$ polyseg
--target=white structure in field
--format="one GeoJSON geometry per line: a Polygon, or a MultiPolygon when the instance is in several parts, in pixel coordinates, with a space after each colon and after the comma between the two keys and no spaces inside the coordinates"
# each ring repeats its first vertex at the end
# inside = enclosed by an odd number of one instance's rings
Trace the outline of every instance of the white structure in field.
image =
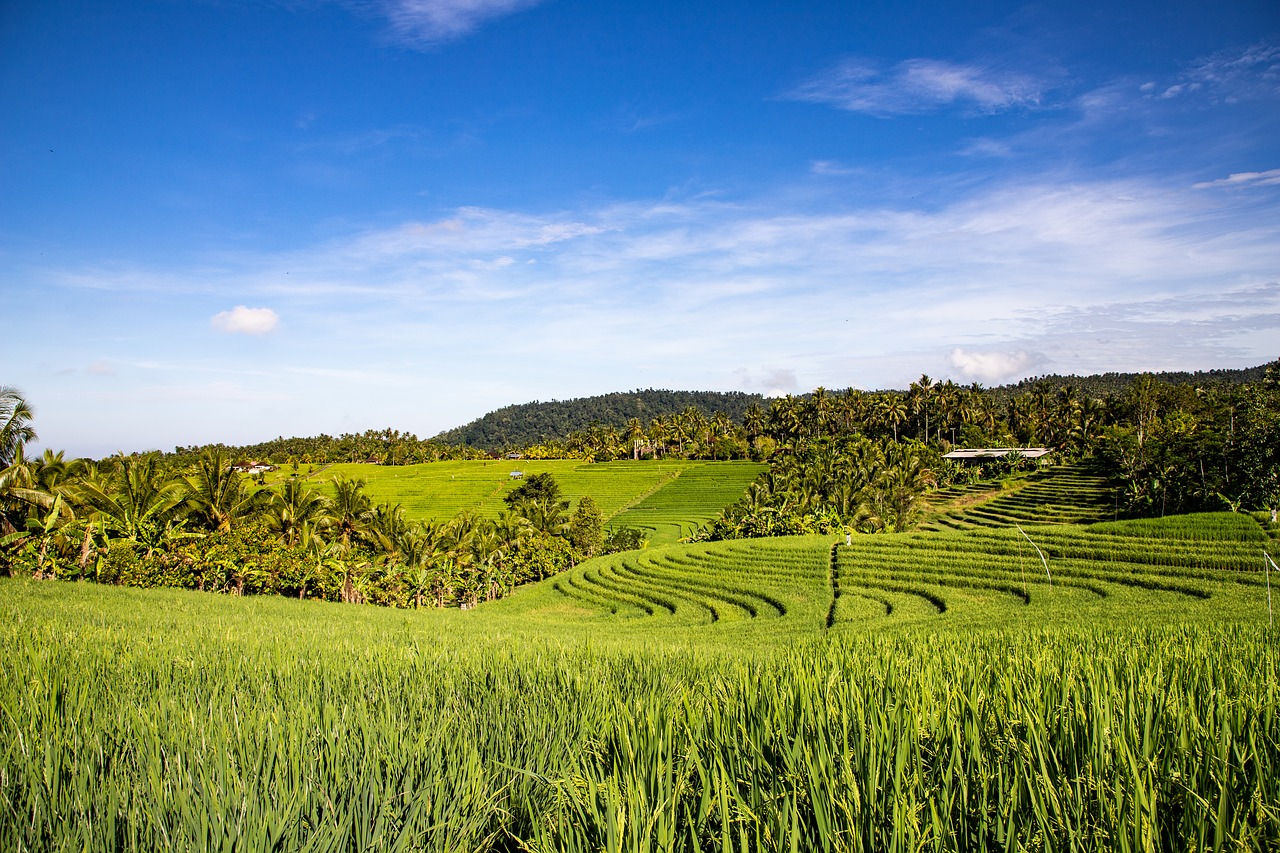
{"type": "Polygon", "coordinates": [[[1001,459],[1012,454],[1019,455],[1022,459],[1036,460],[1050,453],[1052,449],[1040,447],[1028,447],[1026,448],[962,448],[943,454],[943,458],[962,462],[981,462],[990,460],[1001,459]]]}

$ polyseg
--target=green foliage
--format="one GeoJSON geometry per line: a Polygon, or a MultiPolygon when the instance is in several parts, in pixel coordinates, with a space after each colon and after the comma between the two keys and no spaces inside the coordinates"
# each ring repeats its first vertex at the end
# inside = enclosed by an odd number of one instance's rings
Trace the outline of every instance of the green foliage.
{"type": "Polygon", "coordinates": [[[0,469],[8,468],[19,456],[25,444],[36,438],[36,433],[31,423],[35,412],[17,388],[0,385],[0,469]]]}
{"type": "Polygon", "coordinates": [[[579,502],[569,523],[568,540],[577,551],[587,557],[593,556],[601,552],[604,540],[603,525],[603,518],[597,505],[589,496],[584,496],[579,502]]]}
{"type": "Polygon", "coordinates": [[[702,541],[816,533],[829,534],[849,528],[866,532],[909,529],[915,524],[925,489],[937,483],[936,471],[943,462],[935,451],[917,442],[888,442],[879,444],[858,435],[835,438],[801,439],[791,451],[778,457],[769,471],[748,489],[746,495],[691,538],[702,541]]]}
{"type": "MultiPolygon", "coordinates": [[[[741,418],[749,405],[763,403],[762,396],[737,392],[693,392],[647,389],[562,401],[538,402],[509,406],[496,410],[469,424],[440,434],[436,440],[492,451],[522,448],[568,438],[571,433],[581,433],[597,426],[623,430],[633,417],[648,423],[654,418],[676,415],[691,407],[707,417],[720,410],[735,420],[741,418]]],[[[628,442],[623,453],[609,458],[631,457],[631,447],[628,442]]]]}
{"type": "Polygon", "coordinates": [[[509,508],[516,509],[523,504],[538,501],[544,501],[559,503],[563,497],[560,486],[552,475],[546,472],[531,475],[521,480],[517,486],[504,496],[503,500],[509,508]]]}
{"type": "Polygon", "coordinates": [[[625,526],[611,527],[609,531],[603,539],[600,554],[611,554],[643,548],[648,543],[643,529],[625,526]]]}
{"type": "Polygon", "coordinates": [[[166,465],[175,469],[189,466],[202,456],[212,452],[223,453],[237,462],[269,461],[275,464],[292,466],[300,463],[312,465],[374,461],[386,465],[405,465],[447,460],[484,458],[485,454],[473,448],[451,445],[435,440],[420,439],[412,434],[388,428],[383,430],[369,430],[359,434],[345,434],[335,437],[324,434],[312,437],[279,438],[258,444],[235,447],[216,445],[178,447],[165,457],[166,465]]]}

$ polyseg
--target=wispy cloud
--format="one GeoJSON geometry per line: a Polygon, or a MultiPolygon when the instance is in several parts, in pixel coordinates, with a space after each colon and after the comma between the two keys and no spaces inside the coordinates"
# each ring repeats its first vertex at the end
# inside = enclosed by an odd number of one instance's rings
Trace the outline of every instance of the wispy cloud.
{"type": "Polygon", "coordinates": [[[811,162],[810,167],[812,173],[817,175],[832,176],[846,176],[858,174],[860,170],[843,164],[838,161],[830,160],[816,160],[811,162]]]}
{"type": "Polygon", "coordinates": [[[488,21],[515,13],[539,4],[543,0],[380,0],[379,7],[390,23],[395,37],[400,43],[422,47],[435,45],[461,38],[488,21]]]}
{"type": "Polygon", "coordinates": [[[1140,86],[1140,91],[1148,98],[1168,100],[1195,96],[1217,102],[1233,103],[1247,99],[1280,97],[1280,45],[1270,42],[1260,42],[1243,49],[1218,52],[1192,62],[1173,82],[1148,81],[1140,86]]]}
{"type": "Polygon", "coordinates": [[[1204,189],[1214,187],[1232,187],[1271,186],[1280,185],[1280,168],[1258,172],[1248,172],[1232,173],[1226,178],[1210,181],[1197,183],[1192,186],[1197,189],[1204,189]]]}
{"type": "Polygon", "coordinates": [[[980,113],[992,113],[1039,105],[1047,84],[1030,75],[971,64],[959,64],[937,59],[917,58],[903,61],[886,70],[869,61],[852,59],[841,62],[798,86],[787,95],[790,99],[831,105],[840,109],[882,116],[925,113],[949,107],[957,107],[980,113]]]}
{"type": "MultiPolygon", "coordinates": [[[[243,307],[269,304],[290,319],[271,336],[275,380],[230,374],[262,364],[227,362],[226,348],[193,353],[193,363],[226,364],[227,379],[264,392],[288,383],[300,399],[331,399],[334,387],[410,387],[446,407],[429,415],[439,430],[511,401],[605,391],[623,386],[748,388],[779,394],[818,385],[884,387],[921,373],[995,383],[1025,372],[1221,366],[1272,357],[1280,315],[1280,211],[1262,201],[1142,180],[1065,182],[1045,176],[976,189],[936,207],[875,204],[816,212],[784,196],[726,201],[706,197],[615,203],[563,213],[462,208],[437,219],[369,230],[294,251],[228,256],[195,272],[180,269],[135,271],[97,286],[151,289],[151,282],[184,281],[201,299],[237,300],[243,307]]],[[[361,425],[377,413],[352,410],[361,425]]],[[[311,419],[334,417],[317,407],[311,419]]]]}
{"type": "Polygon", "coordinates": [[[1009,142],[988,138],[976,138],[967,141],[961,148],[959,153],[964,156],[1005,158],[1013,155],[1013,147],[1009,142]]]}
{"type": "Polygon", "coordinates": [[[797,393],[808,389],[802,388],[794,370],[786,368],[766,368],[759,370],[740,368],[733,372],[740,379],[740,390],[759,393],[772,397],[797,393]]]}

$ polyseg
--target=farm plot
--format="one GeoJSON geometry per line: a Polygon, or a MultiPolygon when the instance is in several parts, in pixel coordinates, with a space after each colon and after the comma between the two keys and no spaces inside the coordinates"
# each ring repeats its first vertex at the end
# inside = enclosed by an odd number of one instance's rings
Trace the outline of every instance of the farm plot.
{"type": "Polygon", "coordinates": [[[1113,511],[1113,495],[1105,477],[1085,465],[1055,467],[1034,473],[1021,482],[1014,481],[1012,489],[1006,490],[991,482],[942,490],[930,496],[930,503],[939,509],[921,525],[921,530],[963,530],[986,527],[1007,527],[1016,524],[1087,524],[1111,518],[1113,511]]]}
{"type": "MultiPolygon", "coordinates": [[[[893,537],[863,537],[835,548],[835,589],[837,600],[848,594],[873,598],[891,593],[917,597],[917,613],[927,603],[937,614],[958,612],[968,617],[1007,618],[1018,613],[1044,619],[1066,619],[1088,614],[1119,614],[1132,608],[1150,612],[1183,611],[1209,619],[1214,614],[1262,612],[1266,606],[1262,548],[1269,540],[1251,517],[1226,513],[1209,513],[1162,520],[1106,523],[1089,526],[1053,525],[916,534],[893,537]]],[[[848,609],[839,602],[833,610],[836,621],[858,618],[867,608],[848,609]]]]}
{"type": "Polygon", "coordinates": [[[589,562],[555,581],[554,590],[584,607],[623,616],[665,617],[681,624],[710,624],[752,620],[781,620],[789,629],[904,624],[941,617],[949,624],[992,625],[1017,620],[1052,622],[1120,618],[1137,613],[1203,619],[1263,614],[1267,605],[1262,550],[1271,541],[1250,516],[1214,513],[1163,520],[1109,523],[1090,526],[1052,525],[854,537],[850,545],[824,536],[708,543],[647,549],[589,562]]]}
{"type": "Polygon", "coordinates": [[[812,631],[820,628],[830,594],[828,571],[829,540],[823,537],[797,537],[766,540],[663,547],[623,553],[589,562],[553,582],[556,591],[589,607],[600,608],[619,615],[675,617],[678,622],[690,624],[732,623],[747,620],[785,619],[787,629],[812,631]]]}
{"type": "MultiPolygon", "coordinates": [[[[1135,610],[1125,621],[1042,629],[947,630],[940,616],[914,630],[836,632],[808,641],[770,633],[792,621],[820,631],[790,600],[781,616],[766,599],[735,593],[761,612],[734,620],[579,619],[577,628],[506,600],[471,611],[409,612],[345,605],[7,579],[0,582],[0,647],[8,676],[0,679],[0,850],[477,851],[696,851],[1275,850],[1280,843],[1280,707],[1276,642],[1265,626],[1226,622],[1163,624],[1135,610]],[[610,621],[624,630],[586,637],[580,626],[610,621]]],[[[722,545],[700,561],[692,550],[669,548],[672,598],[692,592],[699,571],[746,577],[749,587],[823,585],[828,542],[802,541],[722,545]]]]}
{"type": "Polygon", "coordinates": [[[607,519],[692,468],[715,464],[731,465],[735,463],[643,462],[623,462],[592,464],[573,461],[490,460],[441,462],[410,466],[386,466],[355,464],[333,465],[317,472],[310,479],[322,488],[338,476],[366,480],[365,491],[375,503],[387,502],[402,504],[410,518],[444,521],[463,511],[472,511],[484,517],[496,517],[505,507],[501,498],[520,481],[510,475],[517,470],[525,476],[549,472],[561,487],[566,497],[575,504],[582,496],[591,495],[607,519]]]}
{"type": "Polygon", "coordinates": [[[692,530],[716,517],[725,507],[739,499],[748,487],[768,466],[750,462],[690,463],[678,475],[610,520],[610,526],[631,526],[650,531],[650,540],[654,545],[675,542],[692,530]]]}

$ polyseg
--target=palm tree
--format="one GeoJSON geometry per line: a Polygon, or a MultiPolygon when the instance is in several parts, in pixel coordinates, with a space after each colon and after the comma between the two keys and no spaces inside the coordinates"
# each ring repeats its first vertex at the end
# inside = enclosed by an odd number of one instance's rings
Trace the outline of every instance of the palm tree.
{"type": "Polygon", "coordinates": [[[272,494],[267,507],[267,525],[281,540],[291,545],[296,544],[303,533],[304,528],[311,533],[327,528],[332,522],[330,511],[331,502],[320,492],[307,488],[301,480],[291,479],[285,481],[280,491],[272,494]]]}
{"type": "Polygon", "coordinates": [[[633,417],[628,421],[625,432],[625,439],[632,444],[633,455],[633,460],[638,460],[645,436],[644,428],[638,418],[633,417]]]}
{"type": "Polygon", "coordinates": [[[104,479],[87,479],[74,486],[74,497],[96,515],[104,532],[145,545],[149,553],[171,539],[194,535],[183,532],[181,512],[186,485],[179,480],[168,477],[161,468],[158,454],[151,453],[140,456],[119,456],[114,458],[115,470],[104,479]]]}
{"type": "Polygon", "coordinates": [[[42,488],[37,476],[37,464],[27,460],[20,444],[10,464],[0,471],[0,535],[12,534],[21,529],[25,529],[26,520],[34,510],[51,506],[55,497],[42,488]]]}
{"type": "Polygon", "coordinates": [[[519,510],[535,530],[550,535],[561,535],[565,530],[568,523],[567,509],[570,503],[566,500],[538,499],[525,502],[520,505],[519,510]]]}
{"type": "Polygon", "coordinates": [[[743,417],[743,427],[746,431],[749,443],[753,446],[757,438],[763,433],[765,425],[765,417],[764,413],[756,402],[752,402],[745,411],[743,417]]]}
{"type": "Polygon", "coordinates": [[[25,444],[35,439],[37,435],[30,423],[34,416],[34,411],[17,389],[9,386],[0,386],[0,470],[12,464],[25,444]]]}
{"type": "Polygon", "coordinates": [[[335,493],[331,506],[331,513],[339,541],[344,552],[350,549],[353,539],[365,538],[374,514],[370,498],[363,492],[364,480],[336,477],[333,482],[335,493]]]}
{"type": "Polygon", "coordinates": [[[216,532],[229,532],[236,521],[255,513],[266,505],[269,493],[264,491],[252,491],[246,488],[242,475],[232,469],[231,460],[223,448],[215,448],[204,453],[187,479],[185,495],[192,516],[206,529],[216,532]]]}
{"type": "Polygon", "coordinates": [[[649,422],[648,437],[656,458],[665,453],[667,440],[670,436],[670,427],[668,419],[661,416],[656,416],[649,422]]]}
{"type": "Polygon", "coordinates": [[[907,414],[907,405],[899,394],[890,394],[881,398],[877,407],[881,420],[892,427],[895,444],[898,440],[898,426],[906,420],[907,414]]]}

